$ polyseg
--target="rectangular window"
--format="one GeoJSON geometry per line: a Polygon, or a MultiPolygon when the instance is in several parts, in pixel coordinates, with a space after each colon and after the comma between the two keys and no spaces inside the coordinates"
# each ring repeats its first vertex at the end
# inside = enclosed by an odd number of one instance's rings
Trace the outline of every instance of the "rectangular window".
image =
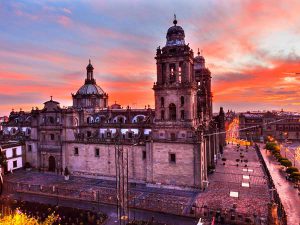
{"type": "Polygon", "coordinates": [[[17,149],[15,148],[12,149],[13,153],[13,157],[16,157],[17,155],[17,149]]]}
{"type": "Polygon", "coordinates": [[[87,131],[87,137],[91,137],[91,131],[87,131]]]}
{"type": "Polygon", "coordinates": [[[176,134],[175,133],[171,133],[171,140],[174,141],[176,140],[176,134]]]}
{"type": "Polygon", "coordinates": [[[133,133],[131,132],[128,133],[128,137],[130,140],[133,136],[133,133]]]}
{"type": "Polygon", "coordinates": [[[53,140],[54,140],[55,137],[54,134],[50,134],[50,139],[53,140]]]}
{"type": "Polygon", "coordinates": [[[78,147],[75,147],[74,150],[74,155],[77,156],[79,155],[79,151],[78,147]]]}
{"type": "Polygon", "coordinates": [[[32,152],[32,145],[28,145],[28,152],[32,152]]]}
{"type": "Polygon", "coordinates": [[[16,168],[17,166],[17,160],[13,161],[13,168],[16,168]]]}
{"type": "Polygon", "coordinates": [[[146,160],[146,151],[143,151],[142,154],[142,159],[145,160],[146,160]]]}
{"type": "Polygon", "coordinates": [[[95,157],[100,157],[100,150],[101,149],[97,148],[95,150],[95,157]]]}
{"type": "Polygon", "coordinates": [[[174,153],[170,153],[169,156],[169,162],[172,163],[176,163],[176,154],[174,153]]]}

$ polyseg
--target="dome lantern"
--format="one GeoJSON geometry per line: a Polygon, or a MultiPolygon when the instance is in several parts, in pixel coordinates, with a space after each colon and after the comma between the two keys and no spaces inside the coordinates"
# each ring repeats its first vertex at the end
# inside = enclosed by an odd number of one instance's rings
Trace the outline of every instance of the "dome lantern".
{"type": "Polygon", "coordinates": [[[166,39],[167,39],[166,46],[178,46],[185,45],[185,39],[184,41],[185,35],[184,31],[182,27],[177,25],[178,22],[176,18],[176,15],[174,15],[173,26],[169,28],[167,32],[166,39]]]}

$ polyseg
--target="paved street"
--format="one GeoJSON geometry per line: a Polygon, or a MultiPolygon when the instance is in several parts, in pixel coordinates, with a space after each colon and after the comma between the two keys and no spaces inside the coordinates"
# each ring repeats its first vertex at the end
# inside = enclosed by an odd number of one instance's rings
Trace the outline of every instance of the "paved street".
{"type": "Polygon", "coordinates": [[[287,181],[285,178],[285,173],[279,169],[281,168],[281,167],[271,154],[262,149],[261,152],[265,160],[267,166],[273,179],[275,185],[281,199],[282,203],[283,204],[288,217],[288,225],[293,225],[300,224],[300,197],[297,192],[297,189],[294,188],[291,182],[287,181]]]}

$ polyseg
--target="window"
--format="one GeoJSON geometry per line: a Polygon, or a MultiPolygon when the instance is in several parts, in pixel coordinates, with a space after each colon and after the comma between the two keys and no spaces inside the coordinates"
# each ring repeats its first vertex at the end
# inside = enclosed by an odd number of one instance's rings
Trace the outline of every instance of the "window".
{"type": "Polygon", "coordinates": [[[133,136],[133,133],[132,132],[128,132],[128,137],[130,140],[133,136]]]}
{"type": "Polygon", "coordinates": [[[110,138],[111,136],[111,132],[107,132],[107,138],[110,138]]]}
{"type": "Polygon", "coordinates": [[[176,154],[174,153],[170,153],[169,156],[169,162],[172,163],[176,163],[176,154]]]}
{"type": "Polygon", "coordinates": [[[184,96],[181,96],[180,100],[181,104],[181,107],[184,106],[184,96]]]}
{"type": "Polygon", "coordinates": [[[74,150],[74,155],[77,156],[79,155],[79,151],[78,147],[75,147],[74,150]]]}
{"type": "Polygon", "coordinates": [[[55,136],[54,138],[54,134],[50,134],[50,139],[53,140],[54,140],[55,136]]]}
{"type": "Polygon", "coordinates": [[[15,148],[12,149],[13,153],[13,157],[16,157],[17,155],[17,149],[15,148]]]}
{"type": "Polygon", "coordinates": [[[95,150],[95,157],[100,157],[100,150],[101,149],[97,148],[95,150]]]}
{"type": "Polygon", "coordinates": [[[182,81],[182,70],[183,62],[181,62],[179,63],[178,74],[178,80],[180,84],[182,81]]]}
{"type": "Polygon", "coordinates": [[[161,106],[163,109],[164,105],[164,97],[161,97],[161,106]]]}
{"type": "Polygon", "coordinates": [[[165,111],[163,110],[161,110],[161,120],[165,120],[165,111]]]}
{"type": "Polygon", "coordinates": [[[17,166],[17,160],[13,161],[13,168],[16,168],[17,166]]]}
{"type": "Polygon", "coordinates": [[[54,122],[54,118],[50,116],[49,119],[49,121],[52,125],[54,122]]]}
{"type": "Polygon", "coordinates": [[[172,102],[169,106],[169,112],[170,120],[176,120],[176,105],[173,103],[172,102]]]}
{"type": "Polygon", "coordinates": [[[28,145],[28,152],[32,152],[32,145],[28,145]]]}
{"type": "Polygon", "coordinates": [[[142,159],[145,160],[146,160],[146,151],[143,151],[142,154],[142,159]]]}
{"type": "Polygon", "coordinates": [[[184,120],[185,119],[185,115],[184,110],[181,110],[181,120],[184,120]]]}
{"type": "Polygon", "coordinates": [[[171,140],[174,141],[176,140],[176,136],[175,133],[171,133],[171,140]]]}
{"type": "Polygon", "coordinates": [[[176,80],[175,70],[176,68],[175,64],[170,64],[169,67],[170,71],[170,75],[169,79],[170,83],[174,83],[176,80]]]}
{"type": "Polygon", "coordinates": [[[87,131],[87,137],[91,137],[92,133],[91,135],[91,131],[87,131]]]}

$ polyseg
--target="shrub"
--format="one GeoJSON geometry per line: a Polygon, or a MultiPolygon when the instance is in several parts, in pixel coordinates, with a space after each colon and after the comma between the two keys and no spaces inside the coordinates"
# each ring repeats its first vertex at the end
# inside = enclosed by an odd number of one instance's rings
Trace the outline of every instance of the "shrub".
{"type": "Polygon", "coordinates": [[[288,160],[282,160],[280,161],[281,165],[282,165],[286,167],[288,167],[292,166],[292,162],[288,160]]]}
{"type": "Polygon", "coordinates": [[[227,159],[226,158],[222,158],[222,161],[226,161],[227,159]]]}
{"type": "Polygon", "coordinates": [[[236,162],[239,162],[240,160],[241,159],[236,159],[236,162]]]}
{"type": "Polygon", "coordinates": [[[299,172],[298,168],[294,167],[289,167],[289,169],[288,167],[286,171],[288,174],[292,174],[294,172],[299,172]]]}
{"type": "Polygon", "coordinates": [[[290,178],[294,179],[296,181],[300,181],[300,172],[293,172],[290,176],[290,178]]]}

